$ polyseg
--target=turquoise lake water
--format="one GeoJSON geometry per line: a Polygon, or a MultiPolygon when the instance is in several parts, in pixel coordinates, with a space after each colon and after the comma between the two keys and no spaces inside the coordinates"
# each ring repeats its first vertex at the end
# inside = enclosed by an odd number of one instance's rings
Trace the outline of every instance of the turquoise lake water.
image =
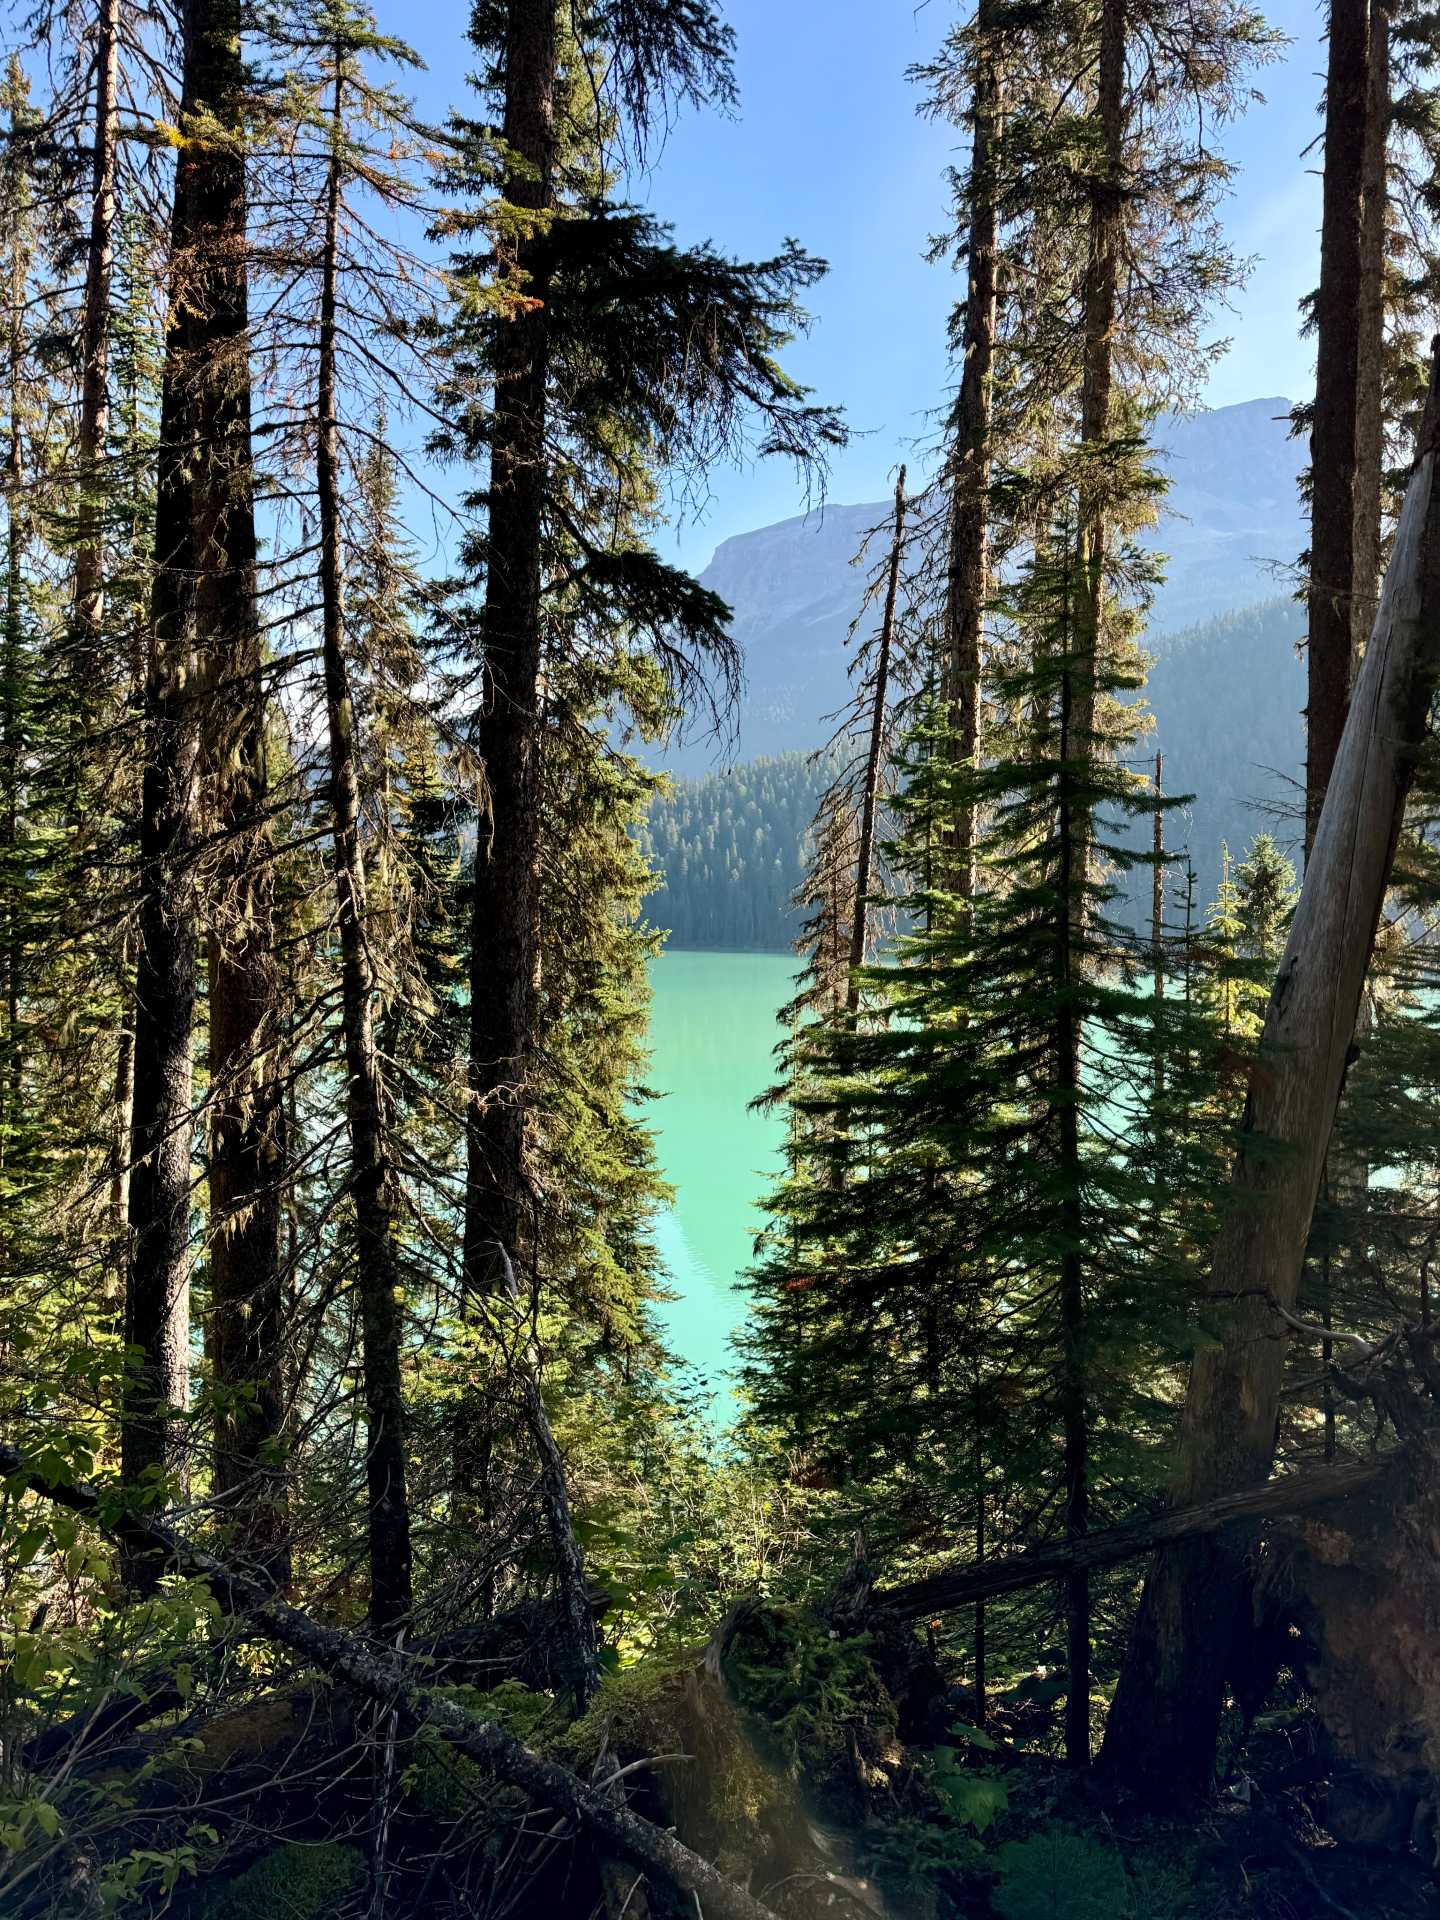
{"type": "Polygon", "coordinates": [[[661,1096],[649,1110],[662,1171],[676,1191],[675,1205],[657,1223],[657,1242],[676,1298],[660,1310],[671,1349],[721,1391],[731,1357],[730,1338],[744,1313],[744,1300],[734,1281],[751,1262],[754,1238],[763,1223],[757,1204],[779,1166],[784,1123],[779,1114],[753,1114],[747,1105],[775,1079],[774,1047],[782,1034],[774,1014],[791,996],[796,960],[792,955],[670,950],[653,962],[650,1084],[661,1096]]]}

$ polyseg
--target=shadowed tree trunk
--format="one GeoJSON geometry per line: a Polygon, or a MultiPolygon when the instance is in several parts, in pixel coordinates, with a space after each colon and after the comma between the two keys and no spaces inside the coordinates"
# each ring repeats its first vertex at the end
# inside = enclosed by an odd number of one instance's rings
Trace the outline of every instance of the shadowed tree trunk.
{"type": "MultiPolygon", "coordinates": [[[[6,847],[13,855],[19,850],[21,773],[25,755],[25,729],[21,708],[25,614],[24,556],[29,536],[25,499],[24,396],[28,263],[36,241],[29,176],[31,156],[24,129],[29,89],[13,56],[7,77],[9,100],[9,165],[6,183],[5,262],[7,417],[5,464],[6,526],[3,649],[0,653],[0,802],[6,847]]],[[[0,965],[3,969],[4,1046],[0,1056],[0,1170],[8,1166],[22,1122],[21,1101],[23,1066],[20,1010],[24,939],[22,895],[18,872],[6,875],[0,894],[0,965]]]]}
{"type": "MultiPolygon", "coordinates": [[[[1075,723],[1075,737],[1088,743],[1095,737],[1097,663],[1103,636],[1107,533],[1105,485],[1094,455],[1110,436],[1115,342],[1124,219],[1125,56],[1128,24],[1126,0],[1102,0],[1095,109],[1102,156],[1101,167],[1091,181],[1087,264],[1083,305],[1084,349],[1081,391],[1081,446],[1091,452],[1091,462],[1082,479],[1079,536],[1080,576],[1075,723]]],[[[1082,821],[1076,842],[1077,870],[1083,878],[1090,861],[1094,822],[1082,821]]]]}
{"type": "MultiPolygon", "coordinates": [[[[1068,658],[1061,682],[1060,767],[1056,823],[1059,868],[1055,933],[1058,979],[1055,1049],[1063,1250],[1058,1289],[1061,1330],[1061,1373],[1059,1399],[1063,1433],[1064,1525],[1067,1544],[1081,1540],[1089,1531],[1089,1426],[1087,1338],[1083,1259],[1083,1173],[1079,1143],[1080,1033],[1073,1002],[1081,960],[1075,900],[1083,897],[1086,838],[1080,821],[1088,808],[1073,792],[1072,756],[1076,753],[1075,730],[1076,689],[1068,658]]],[[[1088,1569],[1077,1561],[1064,1579],[1067,1656],[1065,1751],[1070,1766],[1082,1767],[1090,1761],[1090,1586],[1088,1569]]],[[[1093,679],[1093,655],[1080,668],[1093,679]]],[[[1073,646],[1067,622],[1066,648],[1073,646]]]]}
{"type": "MultiPolygon", "coordinates": [[[[476,850],[470,965],[469,1119],[463,1261],[466,1292],[475,1296],[503,1290],[502,1251],[525,1268],[524,1250],[531,1240],[527,1202],[526,1111],[538,985],[539,734],[542,658],[541,574],[546,484],[547,322],[534,223],[524,223],[515,242],[500,247],[498,280],[516,302],[497,327],[483,624],[485,703],[479,730],[485,792],[476,850]]],[[[552,203],[556,26],[553,0],[512,0],[506,16],[503,137],[516,162],[504,183],[504,199],[523,216],[542,214],[552,203]]]]}
{"type": "MultiPolygon", "coordinates": [[[[954,420],[954,465],[943,647],[946,698],[953,750],[958,763],[974,765],[980,753],[982,632],[989,587],[989,492],[991,475],[993,371],[998,304],[998,198],[997,169],[1002,94],[994,38],[995,0],[982,0],[976,18],[977,40],[971,111],[973,130],[970,221],[966,252],[968,277],[963,340],[963,367],[954,420]]],[[[952,855],[957,889],[967,900],[973,893],[978,820],[974,801],[967,801],[956,821],[952,855]]]]}
{"type": "Polygon", "coordinates": [[[873,706],[861,803],[848,966],[846,1010],[852,1021],[858,1011],[860,991],[859,969],[863,966],[868,945],[869,899],[873,883],[874,851],[899,579],[904,542],[906,467],[900,466],[896,484],[893,531],[873,688],[873,706]]]}
{"type": "Polygon", "coordinates": [[[81,343],[81,400],[77,439],[79,493],[74,589],[74,621],[83,659],[99,664],[105,601],[103,459],[109,424],[108,374],[115,221],[119,0],[99,0],[93,61],[95,97],[91,171],[91,199],[81,343]]]}
{"type": "MultiPolygon", "coordinates": [[[[1218,1234],[1208,1281],[1215,1343],[1201,1348],[1193,1364],[1181,1426],[1176,1503],[1202,1502],[1263,1479],[1273,1462],[1286,1342],[1285,1313],[1295,1305],[1310,1227],[1376,929],[1440,660],[1440,487],[1435,486],[1437,394],[1432,362],[1430,400],[1376,624],[1356,688],[1250,1081],[1229,1207],[1218,1234]]],[[[1211,1788],[1225,1668],[1234,1635],[1248,1623],[1247,1542],[1244,1535],[1168,1548],[1152,1566],[1107,1729],[1103,1759],[1116,1778],[1151,1798],[1179,1799],[1211,1788]]]]}
{"type": "Polygon", "coordinates": [[[1317,343],[1315,404],[1311,440],[1312,505],[1308,607],[1308,670],[1305,846],[1310,852],[1344,724],[1354,649],[1352,626],[1355,588],[1356,471],[1363,271],[1362,238],[1369,85],[1370,0],[1330,0],[1320,280],[1315,309],[1317,343]]]}
{"type": "MultiPolygon", "coordinates": [[[[485,797],[476,852],[470,962],[469,1112],[462,1282],[472,1308],[503,1302],[519,1319],[520,1350],[512,1356],[530,1436],[541,1461],[541,1493],[565,1622],[566,1659],[573,1701],[581,1711],[598,1686],[595,1629],[570,1513],[564,1466],[541,1396],[539,1361],[526,1326],[530,1300],[515,1271],[533,1271],[526,1122],[539,990],[540,730],[543,667],[542,574],[547,481],[546,402],[549,367],[542,218],[553,203],[557,38],[554,0],[509,0],[505,38],[503,138],[516,163],[506,175],[503,197],[521,216],[515,236],[498,245],[498,282],[515,300],[499,324],[490,448],[483,641],[486,694],[480,729],[485,797]]],[[[471,1407],[462,1426],[460,1477],[473,1491],[483,1479],[489,1442],[482,1411],[471,1407]]]]}
{"type": "Polygon", "coordinates": [[[276,964],[266,702],[257,596],[248,327],[247,203],[242,118],[245,85],[238,0],[208,0],[206,26],[198,38],[207,50],[201,97],[231,135],[205,152],[202,223],[190,238],[193,277],[187,289],[210,321],[205,353],[189,362],[199,473],[193,498],[196,625],[202,655],[202,755],[221,843],[204,905],[209,923],[210,1216],[211,1359],[217,1396],[216,1486],[246,1553],[259,1555],[282,1585],[288,1579],[283,1442],[285,1416],[282,1203],[286,1154],[280,1030],[281,984],[276,964]]]}
{"type": "Polygon", "coordinates": [[[1385,452],[1384,413],[1384,333],[1388,198],[1388,151],[1390,127],[1390,19],[1384,0],[1372,0],[1363,182],[1361,284],[1358,352],[1353,611],[1352,628],[1353,659],[1357,664],[1374,624],[1381,575],[1383,475],[1385,452]]]}
{"type": "MultiPolygon", "coordinates": [[[[268,930],[269,870],[254,858],[254,812],[264,799],[264,757],[249,436],[244,161],[236,126],[243,81],[235,0],[189,0],[183,18],[182,127],[201,130],[179,147],[176,166],[157,487],[155,558],[145,695],[130,1212],[133,1243],[127,1299],[127,1338],[136,1352],[124,1399],[122,1458],[126,1479],[177,1466],[175,1429],[165,1410],[187,1402],[193,1033],[197,963],[195,877],[204,688],[219,679],[224,693],[205,715],[211,765],[229,759],[219,823],[229,837],[222,860],[240,884],[220,894],[212,969],[211,1071],[224,1086],[216,1105],[212,1173],[215,1320],[211,1333],[218,1384],[255,1383],[257,1395],[217,1436],[217,1478],[227,1491],[260,1470],[262,1446],[279,1428],[273,1357],[278,1311],[278,1114],[264,1066],[265,1025],[274,1005],[268,930]]],[[[257,1509],[261,1537],[274,1532],[267,1487],[257,1509]]]]}
{"type": "Polygon", "coordinates": [[[366,930],[366,879],[362,846],[356,723],[346,658],[340,495],[340,458],[336,395],[336,325],[343,88],[338,59],[333,109],[333,150],[327,178],[319,340],[317,480],[319,507],[324,660],[332,800],[336,913],[339,930],[347,1112],[356,1236],[356,1274],[363,1342],[371,1618],[376,1627],[389,1627],[410,1610],[412,1561],[406,1474],[405,1428],[401,1370],[403,1287],[398,1251],[394,1177],[387,1150],[386,1096],[374,1027],[374,983],[366,930]]]}

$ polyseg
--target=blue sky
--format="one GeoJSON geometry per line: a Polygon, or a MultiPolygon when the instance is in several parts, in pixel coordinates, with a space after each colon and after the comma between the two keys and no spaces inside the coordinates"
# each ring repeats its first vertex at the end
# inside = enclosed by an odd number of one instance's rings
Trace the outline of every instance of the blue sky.
{"type": "MultiPolygon", "coordinates": [[[[946,166],[965,159],[963,135],[919,117],[907,66],[930,55],[956,14],[946,0],[731,0],[726,13],[736,33],[740,105],[734,120],[687,114],[634,194],[674,223],[681,240],[710,239],[728,251],[752,257],[770,252],[790,233],[832,265],[811,299],[815,327],[791,352],[790,368],[822,398],[845,405],[856,439],[833,465],[829,495],[839,501],[880,499],[898,458],[918,459],[947,378],[944,350],[946,316],[963,283],[952,270],[924,262],[928,237],[944,223],[946,166]]],[[[1214,374],[1209,399],[1215,406],[1262,396],[1301,395],[1311,379],[1311,352],[1298,335],[1297,302],[1315,282],[1319,220],[1318,152],[1303,152],[1316,136],[1324,53],[1321,9],[1307,0],[1274,0],[1267,17],[1293,41],[1283,58],[1256,77],[1265,100],[1228,131],[1223,144],[1240,168],[1226,218],[1233,246],[1256,263],[1233,312],[1217,314],[1213,332],[1234,342],[1214,374]]],[[[803,511],[803,496],[789,468],[771,463],[715,474],[708,508],[673,532],[679,558],[698,571],[722,538],[803,511]]],[[[381,2],[382,24],[411,37],[430,67],[418,89],[430,113],[462,95],[464,3],[426,4],[418,17],[404,18],[381,2]]]]}

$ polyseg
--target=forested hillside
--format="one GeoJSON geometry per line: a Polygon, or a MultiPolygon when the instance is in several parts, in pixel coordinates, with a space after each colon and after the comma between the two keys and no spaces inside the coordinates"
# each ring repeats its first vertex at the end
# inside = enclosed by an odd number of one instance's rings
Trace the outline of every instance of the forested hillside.
{"type": "MultiPolygon", "coordinates": [[[[848,630],[860,610],[867,578],[881,555],[889,509],[885,502],[855,505],[827,502],[801,517],[728,538],[699,577],[732,607],[732,631],[743,658],[746,682],[731,721],[733,757],[741,761],[813,749],[828,737],[830,719],[848,699],[848,630]]],[[[1290,434],[1290,402],[1277,398],[1163,417],[1155,423],[1156,469],[1167,485],[1157,524],[1139,530],[1145,549],[1165,554],[1162,577],[1153,583],[1146,630],[1157,653],[1163,653],[1171,635],[1277,596],[1291,578],[1307,537],[1299,481],[1305,462],[1303,442],[1290,434]]],[[[655,755],[657,763],[694,778],[714,769],[716,745],[701,731],[655,755]]]]}
{"type": "MultiPolygon", "coordinates": [[[[1274,28],[1245,0],[940,0],[932,7],[696,0],[477,0],[467,10],[316,0],[26,0],[6,5],[0,175],[0,1920],[1421,1920],[1440,1909],[1440,1313],[1440,15],[1407,0],[1331,0],[1274,28]],[[799,962],[728,967],[794,985],[759,1108],[775,1148],[758,1237],[726,1152],[693,1156],[711,1208],[733,1208],[748,1270],[707,1275],[711,1325],[734,1325],[719,1381],[669,1351],[679,1240],[652,1086],[650,989],[664,921],[705,944],[793,939],[799,962]],[[819,509],[837,472],[885,501],[724,541],[703,580],[678,565],[676,529],[725,495],[819,509]],[[657,798],[669,745],[719,727],[747,759],[657,798]],[[1235,372],[1303,399],[1205,407],[1235,372]],[[750,68],[735,28],[770,36],[767,71],[750,68]],[[818,587],[796,556],[828,524],[818,587]]],[[[696,1063],[733,1048],[708,961],[691,971],[696,1063]]]]}
{"type": "MultiPolygon", "coordinates": [[[[1278,597],[1160,640],[1144,696],[1155,726],[1138,744],[1133,764],[1152,766],[1154,751],[1164,753],[1166,791],[1194,797],[1165,821],[1166,843],[1176,862],[1167,886],[1180,888],[1183,862],[1194,869],[1196,906],[1202,912],[1214,900],[1221,876],[1222,846],[1240,860],[1258,835],[1269,833],[1292,852],[1298,839],[1303,771],[1304,671],[1296,647],[1304,616],[1292,599],[1278,597]]],[[[841,755],[795,751],[693,776],[676,775],[650,805],[644,844],[662,883],[647,897],[646,914],[680,948],[789,950],[804,918],[794,899],[807,869],[817,806],[841,763],[841,755]]],[[[1132,920],[1149,914],[1151,889],[1149,871],[1116,876],[1126,898],[1120,911],[1132,920]]]]}
{"type": "Polygon", "coordinates": [[[833,760],[796,752],[750,762],[695,778],[678,776],[650,804],[644,845],[661,882],[647,898],[646,915],[666,933],[670,944],[687,948],[788,950],[799,924],[793,898],[807,867],[812,824],[820,796],[833,774],[833,760]]]}

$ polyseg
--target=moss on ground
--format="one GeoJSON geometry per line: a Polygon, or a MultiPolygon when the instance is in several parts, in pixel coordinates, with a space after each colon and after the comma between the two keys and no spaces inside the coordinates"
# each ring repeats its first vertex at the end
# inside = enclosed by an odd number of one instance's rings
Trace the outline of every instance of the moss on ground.
{"type": "Polygon", "coordinates": [[[364,1859],[356,1848],[336,1842],[299,1843],[292,1841],[265,1853],[243,1872],[202,1895],[196,1920],[318,1920],[319,1915],[336,1916],[345,1897],[360,1891],[367,1879],[364,1859]]]}

